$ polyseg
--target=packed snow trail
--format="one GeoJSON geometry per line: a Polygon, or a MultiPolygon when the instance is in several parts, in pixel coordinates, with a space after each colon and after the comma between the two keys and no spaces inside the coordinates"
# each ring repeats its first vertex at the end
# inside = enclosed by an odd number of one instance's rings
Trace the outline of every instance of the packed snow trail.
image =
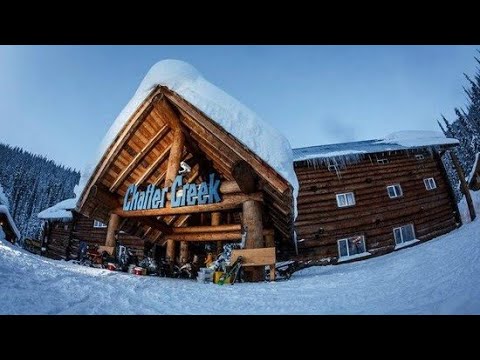
{"type": "Polygon", "coordinates": [[[220,286],[213,284],[201,284],[194,281],[132,275],[84,267],[67,262],[50,260],[28,253],[4,241],[0,241],[0,313],[7,314],[480,314],[480,221],[475,221],[449,234],[417,246],[373,259],[337,266],[314,267],[295,273],[289,281],[279,281],[275,283],[244,283],[220,286]]]}

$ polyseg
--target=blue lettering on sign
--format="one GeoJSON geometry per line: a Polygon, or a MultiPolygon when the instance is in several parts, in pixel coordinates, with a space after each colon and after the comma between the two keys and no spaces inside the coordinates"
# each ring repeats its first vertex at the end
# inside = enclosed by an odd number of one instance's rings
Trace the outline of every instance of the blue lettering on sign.
{"type": "Polygon", "coordinates": [[[171,201],[170,205],[172,208],[177,207],[210,204],[221,202],[221,197],[219,191],[220,185],[220,181],[213,173],[208,176],[209,181],[198,184],[183,184],[183,175],[178,175],[173,182],[171,187],[158,188],[152,184],[148,185],[146,189],[142,191],[134,184],[129,186],[125,194],[123,204],[123,211],[147,210],[151,209],[164,208],[167,203],[167,197],[170,192],[171,201]]]}

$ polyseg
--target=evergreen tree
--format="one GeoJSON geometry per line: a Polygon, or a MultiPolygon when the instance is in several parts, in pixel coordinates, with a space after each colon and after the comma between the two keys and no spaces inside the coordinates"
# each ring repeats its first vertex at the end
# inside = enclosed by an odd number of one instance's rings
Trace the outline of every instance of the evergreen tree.
{"type": "MultiPolygon", "coordinates": [[[[477,67],[477,72],[473,79],[466,74],[464,74],[469,86],[463,89],[467,96],[467,104],[466,109],[455,108],[456,119],[451,123],[442,115],[445,126],[442,126],[441,122],[437,121],[440,128],[447,137],[452,137],[458,139],[460,143],[458,148],[454,150],[460,162],[466,176],[469,176],[474,164],[476,153],[480,151],[480,69],[477,67]]],[[[448,157],[443,157],[449,179],[455,190],[458,199],[460,198],[459,181],[458,177],[451,161],[448,157]]],[[[475,57],[476,62],[480,65],[480,60],[475,57]]]]}

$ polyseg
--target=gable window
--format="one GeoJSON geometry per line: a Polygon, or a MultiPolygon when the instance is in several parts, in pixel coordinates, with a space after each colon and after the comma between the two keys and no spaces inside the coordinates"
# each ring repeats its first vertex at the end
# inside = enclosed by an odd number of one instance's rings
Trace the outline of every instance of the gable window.
{"type": "Polygon", "coordinates": [[[381,158],[383,159],[377,159],[377,163],[380,164],[388,164],[389,162],[389,160],[385,158],[381,158]]]}
{"type": "Polygon", "coordinates": [[[349,193],[345,193],[337,194],[336,197],[338,207],[345,207],[352,206],[356,204],[355,199],[354,193],[352,192],[347,192],[349,193]]]}
{"type": "Polygon", "coordinates": [[[95,220],[94,219],[93,227],[96,228],[106,228],[107,226],[107,225],[99,221],[95,220]]]}
{"type": "Polygon", "coordinates": [[[340,260],[344,260],[347,258],[353,258],[365,256],[371,254],[366,251],[365,240],[364,235],[360,235],[351,237],[341,239],[337,241],[338,247],[338,251],[340,260]]]}
{"type": "Polygon", "coordinates": [[[401,187],[400,184],[393,184],[395,185],[391,185],[387,186],[387,191],[389,198],[396,198],[401,197],[403,196],[403,192],[401,187]]]}
{"type": "Polygon", "coordinates": [[[424,160],[424,155],[420,154],[416,154],[418,155],[415,155],[415,159],[418,160],[424,160]]]}
{"type": "Polygon", "coordinates": [[[393,229],[394,236],[396,245],[401,245],[408,242],[412,242],[417,239],[415,239],[415,234],[413,224],[409,224],[399,227],[393,229]]]}
{"type": "Polygon", "coordinates": [[[427,190],[432,190],[437,188],[436,183],[434,179],[435,178],[426,178],[425,180],[424,178],[424,183],[427,190]]]}

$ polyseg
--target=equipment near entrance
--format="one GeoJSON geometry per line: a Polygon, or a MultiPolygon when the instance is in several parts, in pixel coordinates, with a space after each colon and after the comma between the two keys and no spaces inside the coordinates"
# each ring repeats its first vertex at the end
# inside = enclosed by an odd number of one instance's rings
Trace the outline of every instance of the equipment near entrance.
{"type": "Polygon", "coordinates": [[[229,270],[223,273],[217,283],[219,285],[223,285],[229,278],[230,280],[230,284],[234,284],[237,278],[241,268],[243,259],[242,256],[238,256],[236,260],[231,266],[229,270]]]}

